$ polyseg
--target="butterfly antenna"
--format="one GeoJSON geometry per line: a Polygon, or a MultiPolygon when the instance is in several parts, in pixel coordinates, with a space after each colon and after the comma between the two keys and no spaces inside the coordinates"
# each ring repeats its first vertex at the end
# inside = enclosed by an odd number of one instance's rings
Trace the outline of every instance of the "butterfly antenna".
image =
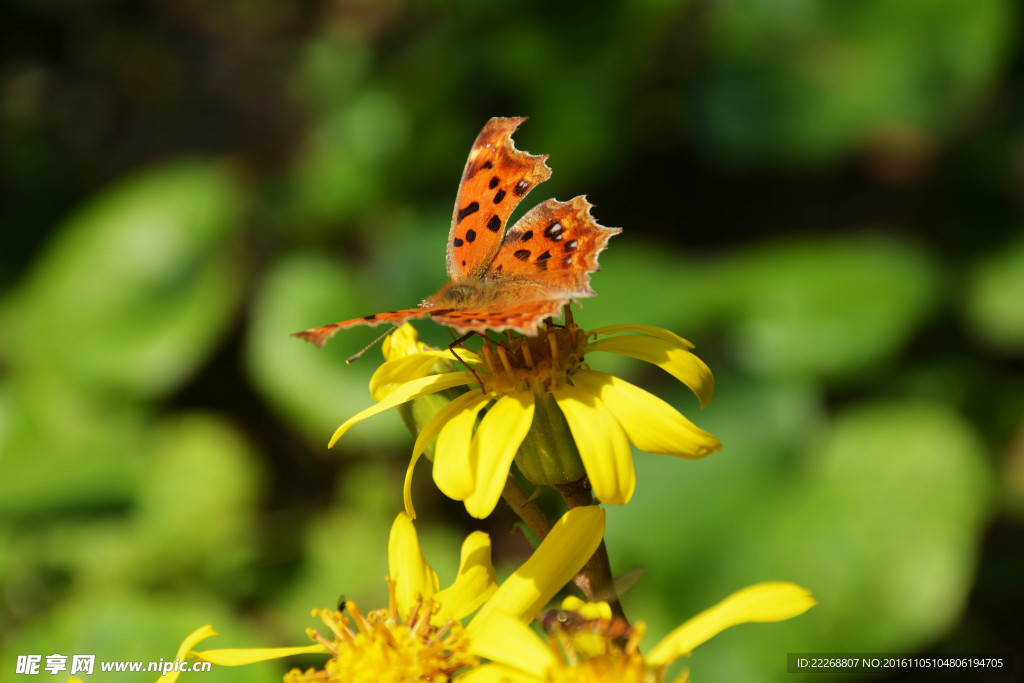
{"type": "Polygon", "coordinates": [[[396,328],[392,327],[358,352],[346,359],[346,364],[351,364],[361,357],[364,353],[379,343],[396,328]]]}

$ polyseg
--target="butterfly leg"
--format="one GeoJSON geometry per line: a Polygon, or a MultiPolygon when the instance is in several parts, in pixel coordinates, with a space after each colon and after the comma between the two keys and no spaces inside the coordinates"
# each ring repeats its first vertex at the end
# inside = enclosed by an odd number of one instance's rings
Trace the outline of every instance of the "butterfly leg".
{"type": "Polygon", "coordinates": [[[474,376],[483,393],[483,383],[476,371],[463,360],[454,348],[462,344],[474,335],[479,333],[471,331],[459,337],[455,338],[455,333],[449,328],[448,328],[453,338],[453,342],[449,344],[447,348],[459,362],[463,364],[474,376]]]}

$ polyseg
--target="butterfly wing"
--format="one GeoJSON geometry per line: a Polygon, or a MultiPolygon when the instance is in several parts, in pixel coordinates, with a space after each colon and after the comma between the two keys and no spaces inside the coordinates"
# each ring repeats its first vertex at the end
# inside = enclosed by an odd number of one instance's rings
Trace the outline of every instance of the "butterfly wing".
{"type": "Polygon", "coordinates": [[[552,173],[545,162],[547,155],[531,155],[516,149],[510,136],[526,118],[494,118],[481,131],[471,150],[460,185],[447,246],[446,266],[451,282],[417,308],[375,314],[298,332],[294,335],[321,347],[338,330],[360,325],[401,324],[411,319],[430,318],[461,333],[511,330],[534,335],[543,319],[557,315],[569,299],[593,296],[588,277],[598,269],[597,258],[611,237],[622,229],[601,227],[590,214],[591,205],[582,195],[566,203],[548,199],[525,214],[506,234],[503,229],[511,212],[535,185],[548,179],[552,173]]]}
{"type": "Polygon", "coordinates": [[[439,324],[455,329],[460,335],[472,331],[483,334],[488,330],[499,331],[512,330],[525,334],[535,334],[538,326],[542,320],[557,315],[561,311],[562,301],[496,301],[485,306],[461,308],[446,308],[440,307],[426,312],[428,316],[439,324]]]}
{"type": "Polygon", "coordinates": [[[430,317],[431,309],[417,308],[374,314],[358,318],[331,324],[298,332],[291,335],[311,342],[320,348],[339,330],[361,325],[374,326],[385,323],[397,326],[411,319],[430,317]]]}
{"type": "Polygon", "coordinates": [[[590,288],[590,275],[598,270],[598,255],[605,249],[610,238],[621,232],[621,228],[610,228],[599,225],[590,213],[592,205],[583,195],[566,202],[550,199],[536,206],[528,212],[505,234],[498,252],[483,278],[514,289],[518,287],[529,288],[521,294],[521,298],[542,298],[560,302],[558,307],[570,299],[594,296],[595,292],[590,288]]]}
{"type": "Polygon", "coordinates": [[[506,221],[516,206],[533,187],[549,178],[552,170],[545,163],[547,155],[531,155],[515,148],[511,135],[526,117],[495,117],[489,120],[475,141],[468,158],[458,192],[447,244],[446,257],[447,274],[452,281],[463,281],[483,274],[499,249],[506,221]]]}

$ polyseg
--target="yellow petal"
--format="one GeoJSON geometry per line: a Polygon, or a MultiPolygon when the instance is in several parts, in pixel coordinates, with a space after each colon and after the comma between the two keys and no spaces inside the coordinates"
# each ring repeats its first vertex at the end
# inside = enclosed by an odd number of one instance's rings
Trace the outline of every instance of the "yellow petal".
{"type": "Polygon", "coordinates": [[[528,673],[499,664],[484,664],[459,675],[457,679],[458,683],[543,683],[544,679],[534,674],[528,673]]]}
{"type": "Polygon", "coordinates": [[[508,477],[511,464],[532,423],[534,412],[534,393],[529,391],[506,394],[501,397],[483,418],[473,437],[469,452],[470,470],[475,473],[474,490],[465,499],[465,506],[471,516],[481,519],[487,517],[495,508],[508,477]]]}
{"type": "Polygon", "coordinates": [[[441,408],[424,426],[417,437],[406,473],[403,489],[403,495],[406,512],[412,520],[416,518],[411,497],[411,488],[413,471],[418,460],[432,441],[436,438],[443,428],[452,418],[473,405],[480,402],[482,394],[475,392],[469,392],[456,398],[441,408]]]}
{"type": "Polygon", "coordinates": [[[708,366],[683,345],[665,339],[645,336],[628,335],[597,340],[587,345],[587,352],[602,351],[620,354],[657,365],[690,388],[700,400],[702,407],[708,403],[714,390],[714,378],[708,366]]]}
{"type": "Polygon", "coordinates": [[[605,513],[599,506],[585,506],[571,509],[562,516],[528,560],[503,582],[470,623],[469,629],[473,628],[477,621],[496,610],[526,622],[534,618],[543,606],[576,575],[594,553],[603,538],[605,513]]]}
{"type": "Polygon", "coordinates": [[[329,448],[354,424],[369,417],[421,396],[437,392],[456,386],[467,384],[473,380],[472,374],[463,371],[424,377],[408,382],[396,388],[378,403],[362,411],[345,422],[336,430],[329,443],[329,448]]]}
{"type": "Polygon", "coordinates": [[[198,659],[222,666],[238,666],[303,654],[327,653],[328,651],[323,645],[316,644],[304,646],[269,648],[240,648],[207,650],[193,653],[198,659]]]}
{"type": "Polygon", "coordinates": [[[554,388],[551,392],[563,413],[579,452],[596,497],[606,504],[624,504],[630,500],[635,487],[635,472],[633,466],[632,455],[626,435],[615,416],[595,395],[574,386],[561,385],[554,388]]]}
{"type": "Polygon", "coordinates": [[[449,354],[438,350],[421,352],[399,357],[385,362],[378,367],[371,378],[369,385],[371,397],[377,401],[381,400],[389,393],[406,382],[425,376],[439,358],[451,358],[449,354]]]}
{"type": "Polygon", "coordinates": [[[766,582],[753,585],[736,592],[715,606],[692,618],[673,631],[660,642],[648,656],[647,661],[654,666],[670,663],[690,653],[693,649],[729,627],[750,622],[777,622],[797,616],[818,603],[808,590],[788,582],[766,582]]]}
{"type": "Polygon", "coordinates": [[[586,602],[576,596],[570,595],[565,598],[560,606],[562,610],[577,612],[582,615],[585,619],[611,619],[613,615],[609,603],[601,601],[597,602],[586,602]]]}
{"type": "Polygon", "coordinates": [[[492,398],[478,391],[471,391],[451,403],[461,402],[461,411],[455,412],[440,429],[435,449],[433,469],[433,478],[439,489],[447,496],[455,500],[463,500],[471,494],[475,485],[475,472],[471,469],[470,450],[473,429],[479,412],[492,398]]]}
{"type": "MultiPolygon", "coordinates": [[[[212,625],[204,625],[191,633],[184,639],[176,654],[176,658],[183,661],[187,658],[189,652],[200,642],[218,634],[212,629],[212,625]]],[[[156,683],[172,683],[177,680],[179,672],[173,671],[162,675],[156,683]]]]}
{"type": "Polygon", "coordinates": [[[459,572],[453,584],[435,594],[435,600],[440,606],[437,614],[432,617],[431,622],[440,625],[451,619],[460,620],[472,613],[497,589],[494,568],[491,561],[491,544],[489,536],[483,532],[477,531],[467,536],[462,546],[459,572]]]}
{"type": "Polygon", "coordinates": [[[419,341],[418,334],[414,326],[409,323],[404,323],[384,338],[382,345],[382,352],[386,361],[417,353],[430,347],[419,341]]]}
{"type": "Polygon", "coordinates": [[[482,620],[474,620],[475,627],[469,634],[469,649],[476,655],[542,678],[546,671],[555,664],[554,655],[549,647],[523,622],[500,611],[492,611],[482,620]]]}
{"type": "Polygon", "coordinates": [[[662,339],[688,349],[696,348],[691,342],[669,330],[653,326],[640,324],[622,324],[597,328],[591,331],[590,334],[596,336],[604,336],[616,334],[624,332],[634,332],[653,337],[662,339]]]}
{"type": "Polygon", "coordinates": [[[431,598],[438,590],[438,579],[436,574],[423,557],[414,524],[404,512],[398,515],[392,527],[389,542],[389,576],[395,583],[395,592],[400,614],[404,616],[409,614],[416,601],[421,598],[431,598]]]}
{"type": "Polygon", "coordinates": [[[615,376],[588,370],[579,370],[571,376],[574,384],[587,392],[598,396],[617,418],[627,435],[630,442],[642,451],[691,458],[699,458],[721,450],[721,444],[715,437],[697,427],[668,403],[640,388],[615,376]]]}

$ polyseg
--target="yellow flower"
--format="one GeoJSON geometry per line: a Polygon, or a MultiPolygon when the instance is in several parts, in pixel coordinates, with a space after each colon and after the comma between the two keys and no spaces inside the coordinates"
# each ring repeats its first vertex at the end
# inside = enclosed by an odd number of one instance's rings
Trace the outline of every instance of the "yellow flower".
{"type": "MultiPolygon", "coordinates": [[[[598,547],[604,532],[604,511],[595,506],[574,508],[563,516],[527,562],[498,587],[491,561],[490,539],[483,531],[470,534],[462,545],[459,573],[451,586],[439,591],[437,575],[424,559],[412,520],[401,512],[392,527],[389,543],[389,606],[363,614],[353,601],[346,602],[343,610],[313,610],[328,628],[326,637],[311,629],[306,631],[316,644],[300,647],[192,651],[199,641],[217,634],[207,625],[188,636],[177,653],[179,658],[193,657],[219,665],[235,666],[306,653],[322,653],[330,655],[322,669],[292,670],[285,677],[286,683],[387,683],[391,681],[446,681],[456,673],[478,666],[471,630],[477,619],[498,612],[505,618],[526,624],[583,566],[598,547]],[[461,620],[477,610],[478,614],[466,629],[461,620]]],[[[177,672],[160,678],[158,683],[173,683],[177,672]]]]}
{"type": "MultiPolygon", "coordinates": [[[[460,683],[653,683],[663,681],[668,666],[728,627],[748,622],[775,622],[798,616],[817,603],[807,590],[788,582],[768,582],[754,585],[741,590],[681,625],[668,635],[644,657],[638,646],[644,631],[642,622],[631,628],[622,622],[617,627],[606,604],[567,607],[583,612],[574,625],[550,628],[549,642],[545,643],[521,621],[499,612],[491,613],[483,623],[476,619],[470,629],[474,653],[492,661],[459,677],[460,683]]],[[[687,681],[688,673],[684,671],[676,681],[687,681]]]]}
{"type": "MultiPolygon", "coordinates": [[[[451,352],[425,348],[416,341],[411,326],[404,325],[394,334],[400,339],[385,349],[387,359],[370,379],[371,396],[379,402],[347,420],[333,434],[331,446],[355,423],[391,408],[458,387],[474,387],[431,411],[415,442],[405,484],[406,511],[415,518],[410,495],[411,474],[418,459],[436,439],[432,477],[440,490],[453,499],[464,501],[468,513],[482,519],[494,509],[514,458],[533,428],[557,432],[567,426],[566,445],[582,466],[599,501],[622,505],[630,499],[636,485],[630,444],[643,451],[699,459],[722,448],[716,437],[700,429],[663,400],[618,377],[592,370],[584,358],[598,352],[617,353],[657,365],[691,389],[704,407],[714,390],[714,378],[706,365],[691,352],[691,343],[668,330],[645,325],[616,325],[583,332],[568,317],[565,325],[550,324],[534,337],[510,336],[505,341],[486,340],[478,353],[459,348],[455,359],[451,352]],[[462,361],[466,369],[452,371],[453,363],[462,361]]],[[[565,477],[560,483],[569,483],[585,476],[567,460],[559,460],[552,473],[541,471],[550,465],[543,462],[532,472],[519,468],[536,484],[538,476],[565,477]]]]}

